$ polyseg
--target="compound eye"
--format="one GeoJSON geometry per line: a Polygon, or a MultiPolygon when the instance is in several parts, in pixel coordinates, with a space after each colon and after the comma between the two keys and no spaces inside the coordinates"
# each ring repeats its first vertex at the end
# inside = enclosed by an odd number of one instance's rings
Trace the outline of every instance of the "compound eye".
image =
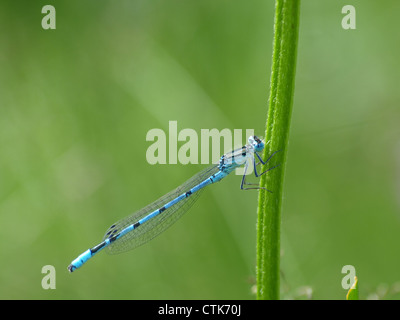
{"type": "Polygon", "coordinates": [[[261,139],[257,138],[256,143],[254,145],[254,149],[258,152],[263,150],[264,148],[264,143],[261,139]]]}

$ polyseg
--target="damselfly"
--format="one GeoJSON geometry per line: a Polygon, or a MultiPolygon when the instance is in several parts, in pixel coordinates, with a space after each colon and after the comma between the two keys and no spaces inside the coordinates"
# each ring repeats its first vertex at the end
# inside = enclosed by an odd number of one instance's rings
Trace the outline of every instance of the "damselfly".
{"type": "Polygon", "coordinates": [[[204,187],[217,182],[221,180],[237,168],[244,165],[244,172],[240,186],[242,190],[255,189],[259,189],[259,187],[245,187],[252,184],[246,183],[246,175],[249,165],[253,165],[255,176],[259,177],[277,166],[272,167],[265,171],[259,174],[256,167],[260,163],[264,164],[269,161],[276,152],[275,152],[264,162],[259,154],[264,149],[265,145],[263,141],[256,136],[251,136],[247,145],[226,154],[221,157],[218,165],[214,165],[200,172],[171,192],[140,210],[121,220],[110,226],[103,238],[102,242],[92,248],[87,250],[70,263],[67,269],[71,272],[80,267],[87,261],[97,253],[103,249],[107,249],[108,253],[115,254],[123,252],[137,247],[145,243],[158,235],[169,227],[185,213],[197,199],[204,187]],[[258,164],[256,158],[259,160],[258,164]]]}

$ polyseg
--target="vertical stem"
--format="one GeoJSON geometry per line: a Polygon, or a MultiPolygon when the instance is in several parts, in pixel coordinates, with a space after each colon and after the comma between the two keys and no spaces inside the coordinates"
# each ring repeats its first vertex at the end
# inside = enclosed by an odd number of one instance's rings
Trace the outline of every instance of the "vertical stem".
{"type": "MultiPolygon", "coordinates": [[[[278,163],[281,165],[260,178],[260,186],[272,190],[272,194],[260,189],[259,196],[257,234],[257,299],[280,299],[280,232],[282,193],[286,158],[293,98],[296,63],[300,0],[276,0],[275,9],[274,36],[268,118],[267,122],[265,139],[266,145],[264,152],[264,161],[274,151],[280,150],[273,159],[274,164],[278,163]]],[[[272,166],[272,162],[267,164],[261,169],[264,171],[272,166]]]]}

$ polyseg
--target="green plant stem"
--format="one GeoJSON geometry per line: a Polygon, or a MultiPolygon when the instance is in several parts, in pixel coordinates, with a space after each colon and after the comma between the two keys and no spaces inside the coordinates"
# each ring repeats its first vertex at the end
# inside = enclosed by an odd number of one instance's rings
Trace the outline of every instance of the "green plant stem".
{"type": "Polygon", "coordinates": [[[349,290],[346,296],[346,300],[359,300],[358,280],[358,278],[356,277],[354,277],[354,282],[352,286],[349,290]]]}
{"type": "Polygon", "coordinates": [[[296,63],[300,0],[276,0],[275,9],[274,36],[272,66],[268,116],[265,139],[266,145],[263,157],[265,161],[274,151],[281,150],[273,157],[273,161],[263,166],[262,170],[264,171],[271,167],[272,163],[281,165],[260,177],[260,187],[272,190],[272,194],[260,188],[259,196],[257,234],[257,299],[280,299],[280,232],[282,195],[287,148],[293,99],[296,63]]]}

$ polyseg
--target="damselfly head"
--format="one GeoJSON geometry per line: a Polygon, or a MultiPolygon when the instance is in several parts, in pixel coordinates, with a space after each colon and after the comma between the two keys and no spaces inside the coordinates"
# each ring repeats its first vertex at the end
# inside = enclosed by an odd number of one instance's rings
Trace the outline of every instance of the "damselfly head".
{"type": "Polygon", "coordinates": [[[265,145],[263,141],[259,138],[256,136],[250,136],[248,141],[251,146],[253,146],[254,150],[257,152],[259,152],[263,150],[265,145]]]}

